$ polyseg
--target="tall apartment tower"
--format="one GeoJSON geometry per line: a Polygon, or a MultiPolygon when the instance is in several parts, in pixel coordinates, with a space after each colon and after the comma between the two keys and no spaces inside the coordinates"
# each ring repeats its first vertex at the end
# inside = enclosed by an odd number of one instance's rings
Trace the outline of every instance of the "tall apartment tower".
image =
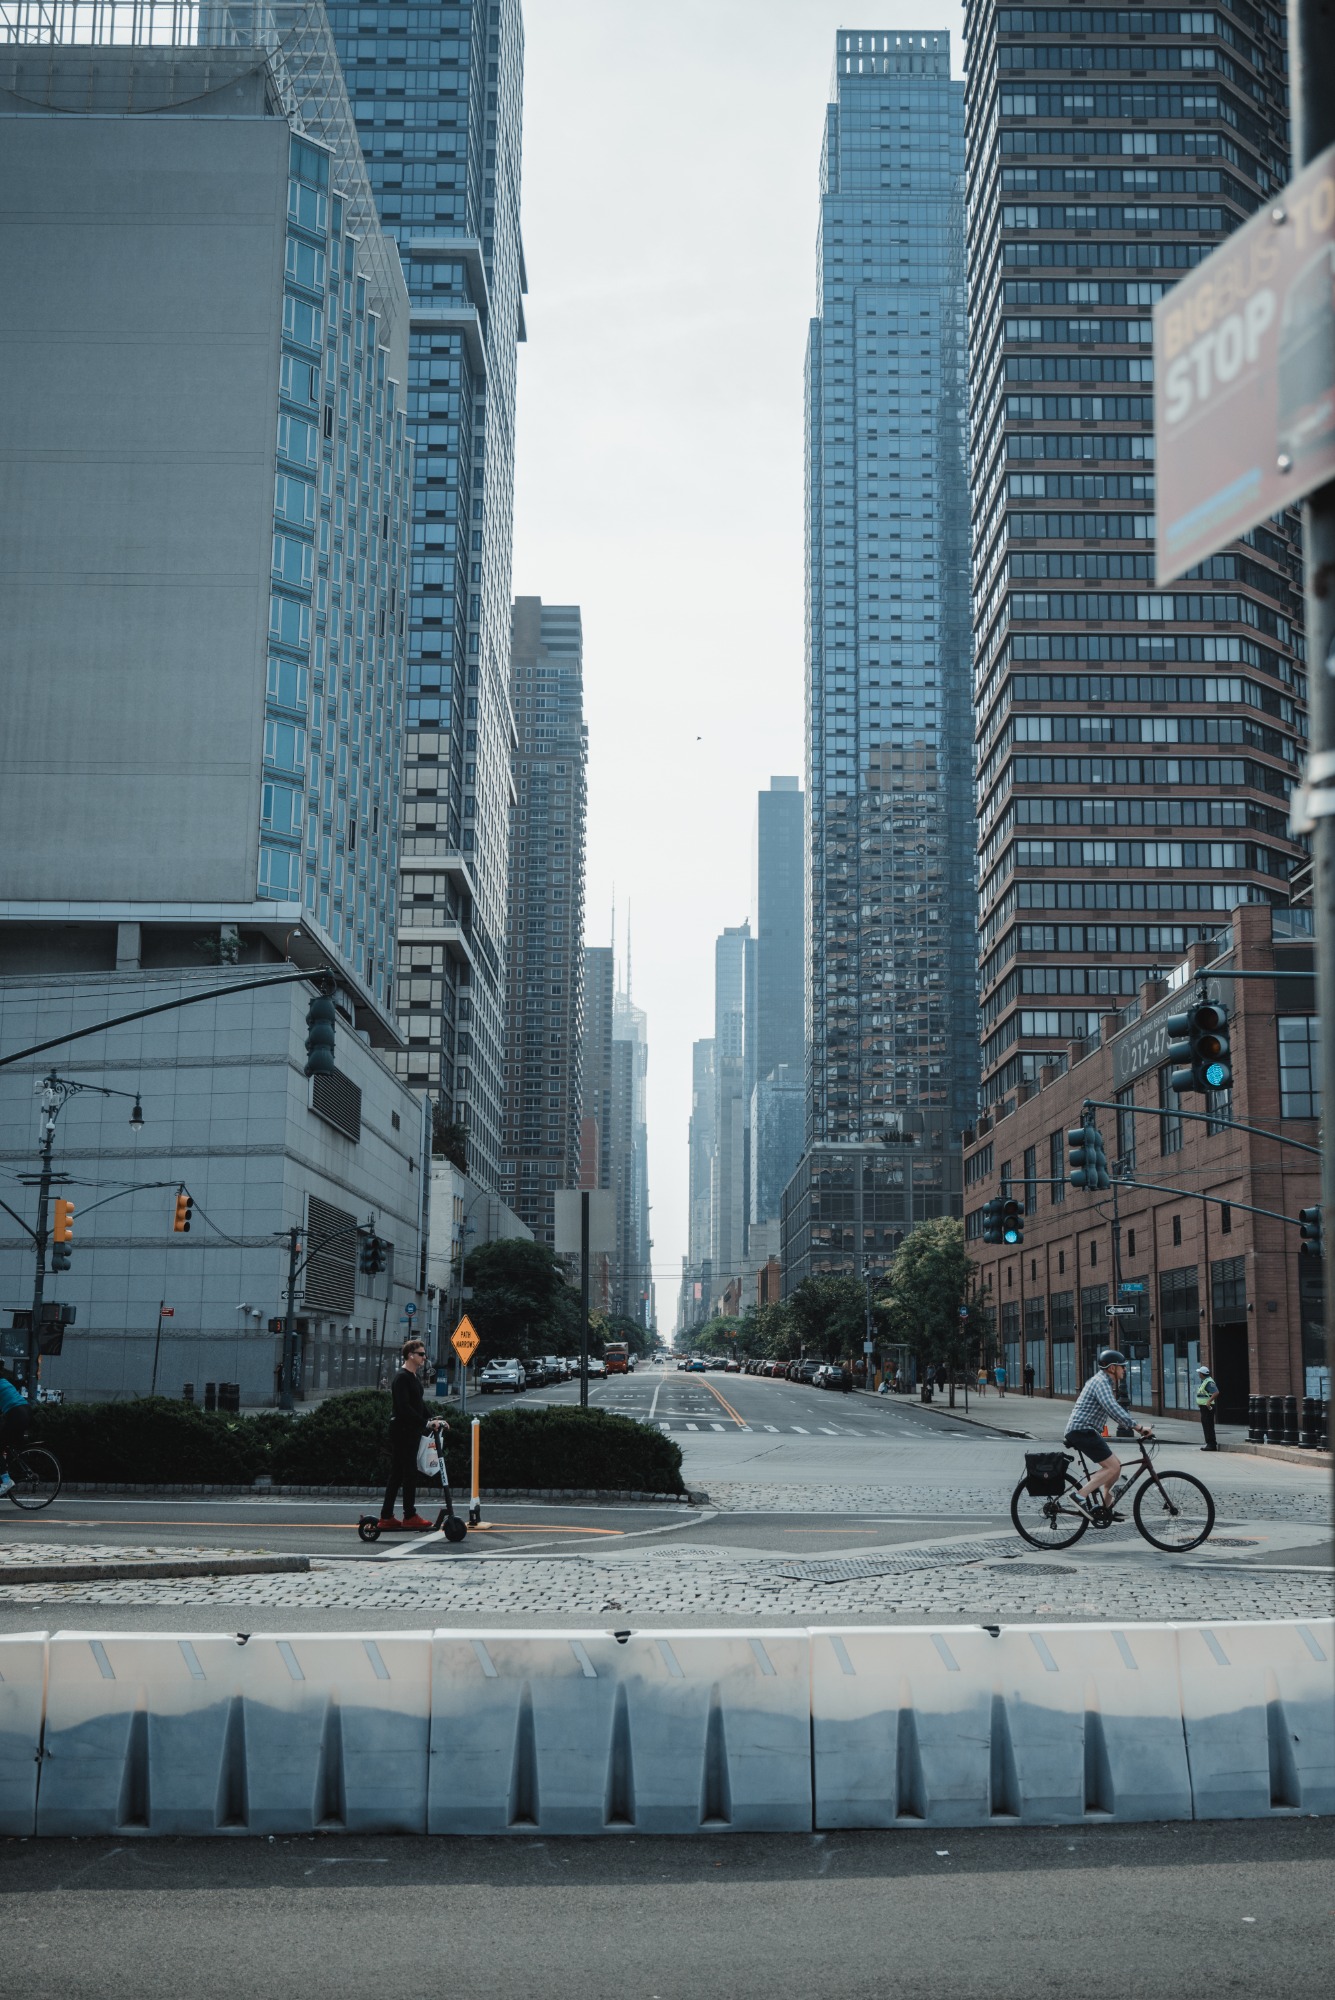
{"type": "Polygon", "coordinates": [[[679,1309],[679,1326],[684,1329],[701,1323],[708,1316],[712,1262],[713,1183],[715,1135],[715,1044],[712,1038],[696,1040],[692,1046],[692,1093],[688,1135],[688,1247],[683,1266],[683,1285],[679,1309]]]}
{"type": "Polygon", "coordinates": [[[970,853],[968,527],[964,406],[963,91],[951,78],[948,34],[839,31],[822,156],[817,317],[811,322],[806,371],[809,876],[808,1144],[873,1143],[909,1128],[955,1133],[970,1117],[976,1090],[970,853]]]}
{"type": "Polygon", "coordinates": [[[756,922],[754,1032],[751,1095],[747,1118],[749,1144],[748,1253],[777,1251],[781,1193],[801,1158],[804,1133],[804,1003],[805,925],[804,920],[805,800],[797,777],[772,777],[769,790],[758,795],[754,903],[756,922]],[[774,1222],[773,1243],[751,1243],[753,1231],[774,1222]]]}
{"type": "Polygon", "coordinates": [[[612,1309],[649,1329],[655,1322],[648,1181],[647,1096],[648,1042],[646,1012],[634,1005],[629,991],[618,991],[614,998],[613,1020],[610,1184],[615,1198],[616,1244],[612,1282],[612,1309]]]}
{"type": "Polygon", "coordinates": [[[749,922],[723,930],[715,945],[714,1089],[714,1137],[711,1212],[711,1257],[715,1293],[741,1271],[747,1251],[749,1211],[749,1122],[751,1091],[754,1083],[756,943],[749,922]]]}
{"type": "Polygon", "coordinates": [[[408,624],[408,681],[398,995],[407,1048],[402,1073],[467,1128],[470,1172],[495,1185],[501,1155],[506,986],[505,941],[512,736],[509,678],[516,346],[524,337],[520,188],[523,37],[520,0],[458,0],[450,6],[404,8],[387,0],[331,0],[328,11],[383,225],[397,242],[412,299],[408,411],[417,452],[408,624]]]}
{"type": "Polygon", "coordinates": [[[1284,14],[1233,0],[1204,13],[1073,5],[1056,15],[973,0],[966,6],[976,734],[979,810],[982,1100],[1000,1104],[1135,995],[1149,974],[1221,930],[1239,903],[1285,904],[1297,849],[1286,833],[1286,798],[1300,764],[1305,699],[1297,516],[1272,520],[1164,591],[1155,591],[1151,306],[1287,179],[1284,14]]]}
{"type": "Polygon", "coordinates": [[[769,790],[758,794],[754,904],[756,924],[755,1072],[759,1078],[784,1063],[800,1073],[803,1057],[804,1013],[804,797],[797,777],[771,777],[769,790]]]}
{"type": "Polygon", "coordinates": [[[611,1152],[613,1061],[612,1051],[615,984],[614,952],[610,946],[584,948],[583,1006],[581,1066],[581,1187],[609,1189],[611,1185],[611,1152]]]}
{"type": "Polygon", "coordinates": [[[512,624],[511,699],[516,721],[508,925],[508,1045],[505,1069],[506,1117],[499,1190],[540,1242],[554,1242],[555,1190],[579,1183],[584,952],[583,946],[587,736],[583,713],[581,620],[578,606],[546,605],[536,596],[515,599],[512,624]]]}

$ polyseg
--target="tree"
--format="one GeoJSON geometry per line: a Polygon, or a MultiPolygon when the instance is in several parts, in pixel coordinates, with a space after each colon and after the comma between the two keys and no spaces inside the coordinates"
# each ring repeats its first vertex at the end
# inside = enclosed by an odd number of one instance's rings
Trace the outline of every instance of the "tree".
{"type": "Polygon", "coordinates": [[[955,1381],[984,1331],[984,1315],[977,1289],[977,1271],[967,1253],[963,1222],[944,1216],[921,1222],[909,1233],[898,1250],[889,1277],[887,1312],[891,1338],[906,1344],[922,1364],[934,1363],[948,1372],[953,1404],[955,1381]]]}
{"type": "Polygon", "coordinates": [[[431,1117],[432,1138],[431,1147],[433,1157],[446,1159],[462,1173],[467,1174],[467,1130],[460,1122],[448,1120],[443,1103],[435,1099],[432,1104],[431,1117]]]}
{"type": "Polygon", "coordinates": [[[578,1352],[581,1335],[579,1303],[550,1247],[522,1238],[487,1241],[468,1252],[465,1277],[473,1295],[466,1309],[480,1337],[479,1360],[552,1353],[567,1355],[578,1352]]]}
{"type": "Polygon", "coordinates": [[[808,1356],[834,1361],[862,1351],[866,1325],[866,1295],[863,1282],[852,1274],[834,1273],[806,1278],[784,1303],[803,1352],[808,1356]]]}

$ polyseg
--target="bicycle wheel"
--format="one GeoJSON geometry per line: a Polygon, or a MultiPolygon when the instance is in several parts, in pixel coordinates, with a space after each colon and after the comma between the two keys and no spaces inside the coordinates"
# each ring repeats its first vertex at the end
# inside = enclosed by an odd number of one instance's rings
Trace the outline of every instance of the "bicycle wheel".
{"type": "Polygon", "coordinates": [[[7,1494],[12,1503],[24,1510],[37,1511],[49,1506],[58,1496],[62,1485],[61,1469],[54,1455],[42,1447],[31,1447],[11,1454],[10,1470],[14,1483],[7,1494]]]}
{"type": "Polygon", "coordinates": [[[1177,1553],[1192,1550],[1205,1541],[1215,1523],[1215,1506],[1212,1496],[1199,1479],[1183,1472],[1167,1471],[1138,1489],[1134,1500],[1134,1518],[1137,1529],[1147,1541],[1160,1550],[1177,1553]]]}
{"type": "Polygon", "coordinates": [[[1033,1496],[1029,1493],[1026,1481],[1022,1480],[1012,1494],[1010,1510],[1013,1524],[1023,1539],[1039,1549],[1053,1550],[1071,1546],[1085,1533],[1089,1525],[1088,1517],[1071,1501],[1079,1482],[1068,1473],[1064,1495],[1033,1496]]]}

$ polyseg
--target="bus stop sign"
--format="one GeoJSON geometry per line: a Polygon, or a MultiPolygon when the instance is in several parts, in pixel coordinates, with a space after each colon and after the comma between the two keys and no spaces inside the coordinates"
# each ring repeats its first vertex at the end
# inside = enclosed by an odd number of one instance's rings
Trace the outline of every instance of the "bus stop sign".
{"type": "Polygon", "coordinates": [[[1154,307],[1157,575],[1162,586],[1256,525],[1335,477],[1335,151],[1332,146],[1154,307]]]}

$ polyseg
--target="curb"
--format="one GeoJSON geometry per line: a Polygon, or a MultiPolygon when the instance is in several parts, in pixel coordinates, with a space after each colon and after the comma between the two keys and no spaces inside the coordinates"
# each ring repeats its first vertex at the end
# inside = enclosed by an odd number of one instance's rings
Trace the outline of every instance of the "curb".
{"type": "Polygon", "coordinates": [[[10,1584],[142,1579],[163,1579],[213,1575],[308,1573],[311,1565],[309,1556],[263,1557],[185,1558],[165,1561],[81,1562],[37,1564],[0,1564],[0,1589],[10,1584]]]}
{"type": "Polygon", "coordinates": [[[1290,1463],[1304,1464],[1328,1471],[1332,1465],[1332,1454],[1315,1449],[1242,1441],[1222,1444],[1219,1449],[1223,1452],[1255,1456],[1290,1463]]]}
{"type": "MultiPolygon", "coordinates": [[[[147,1499],[216,1497],[256,1499],[279,1498],[349,1498],[369,1505],[379,1498],[379,1487],[372,1491],[364,1485],[291,1486],[287,1485],[177,1484],[112,1483],[64,1481],[62,1493],[88,1497],[111,1496],[147,1499]]],[[[493,1488],[482,1486],[480,1499],[501,1500],[509,1498],[659,1504],[698,1504],[698,1496],[688,1492],[674,1494],[622,1489],[493,1488]]],[[[467,1489],[451,1487],[452,1495],[468,1499],[467,1489]]],[[[419,1491],[433,1491],[424,1485],[419,1491]]]]}

